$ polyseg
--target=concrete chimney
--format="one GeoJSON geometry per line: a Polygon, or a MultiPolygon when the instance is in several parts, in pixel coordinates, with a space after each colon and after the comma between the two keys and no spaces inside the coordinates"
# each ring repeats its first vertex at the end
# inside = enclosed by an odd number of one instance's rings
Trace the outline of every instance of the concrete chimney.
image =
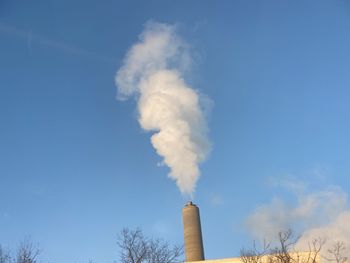
{"type": "Polygon", "coordinates": [[[201,228],[199,209],[196,205],[189,201],[184,207],[182,211],[183,216],[184,234],[185,248],[185,252],[186,262],[196,261],[200,261],[204,260],[204,253],[202,237],[201,228]]]}

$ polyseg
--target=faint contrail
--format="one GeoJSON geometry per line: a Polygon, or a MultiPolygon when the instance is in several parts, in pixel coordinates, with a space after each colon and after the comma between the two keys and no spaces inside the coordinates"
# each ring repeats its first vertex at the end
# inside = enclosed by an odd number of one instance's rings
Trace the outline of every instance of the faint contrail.
{"type": "Polygon", "coordinates": [[[0,32],[16,37],[20,38],[28,42],[28,47],[31,47],[32,43],[36,43],[68,53],[78,56],[85,57],[110,63],[115,61],[106,56],[93,52],[91,52],[82,48],[73,46],[65,43],[50,39],[44,36],[31,33],[33,31],[20,29],[16,27],[8,25],[4,23],[0,22],[0,32]]]}
{"type": "Polygon", "coordinates": [[[139,123],[144,130],[156,132],[151,137],[152,145],[163,158],[163,162],[171,169],[169,176],[175,180],[181,192],[187,194],[192,194],[200,174],[199,165],[206,157],[210,149],[210,145],[207,135],[207,127],[198,92],[189,86],[182,77],[183,73],[191,63],[187,45],[176,33],[174,26],[159,23],[149,22],[139,37],[139,42],[132,46],[125,57],[123,66],[118,71],[116,77],[119,99],[125,99],[133,95],[138,98],[139,123]]]}

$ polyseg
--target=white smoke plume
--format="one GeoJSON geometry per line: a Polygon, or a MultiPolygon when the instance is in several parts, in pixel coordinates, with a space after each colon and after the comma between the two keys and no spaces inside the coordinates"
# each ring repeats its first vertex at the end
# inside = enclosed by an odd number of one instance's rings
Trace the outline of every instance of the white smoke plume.
{"type": "Polygon", "coordinates": [[[188,46],[176,33],[176,28],[170,25],[152,22],[148,22],[139,37],[139,42],[133,45],[126,54],[123,65],[117,72],[115,81],[118,88],[118,98],[125,99],[134,95],[138,100],[139,123],[144,130],[156,132],[151,136],[151,143],[159,155],[163,157],[163,161],[170,169],[169,176],[175,180],[181,192],[185,194],[192,194],[200,174],[199,165],[206,157],[211,148],[207,135],[207,126],[201,106],[199,93],[188,85],[183,78],[183,74],[189,67],[191,63],[188,46]]]}
{"type": "Polygon", "coordinates": [[[289,228],[301,233],[300,238],[296,245],[296,249],[300,251],[307,251],[309,243],[313,240],[319,238],[326,240],[326,244],[320,254],[326,256],[328,249],[337,242],[343,242],[346,246],[346,251],[344,251],[344,255],[350,258],[350,213],[347,194],[339,187],[331,187],[322,191],[307,193],[295,192],[296,202],[293,206],[277,198],[273,199],[271,203],[262,205],[255,210],[248,218],[246,222],[246,226],[253,236],[260,240],[264,239],[273,241],[277,236],[277,232],[283,231],[289,228]]]}

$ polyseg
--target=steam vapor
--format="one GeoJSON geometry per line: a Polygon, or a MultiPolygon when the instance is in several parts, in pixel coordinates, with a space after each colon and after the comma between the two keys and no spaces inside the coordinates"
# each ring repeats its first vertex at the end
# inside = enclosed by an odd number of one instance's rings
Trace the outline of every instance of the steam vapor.
{"type": "Polygon", "coordinates": [[[126,54],[123,65],[118,71],[115,79],[118,90],[118,98],[122,100],[135,96],[138,100],[139,123],[144,130],[156,132],[151,136],[151,143],[159,155],[163,157],[163,161],[170,169],[169,177],[175,180],[182,194],[192,194],[200,174],[199,163],[204,161],[210,149],[210,145],[207,135],[207,126],[201,106],[200,96],[197,91],[190,87],[183,78],[183,74],[189,67],[191,63],[188,46],[177,34],[174,26],[152,22],[148,22],[139,37],[139,42],[133,45],[126,54]]]}

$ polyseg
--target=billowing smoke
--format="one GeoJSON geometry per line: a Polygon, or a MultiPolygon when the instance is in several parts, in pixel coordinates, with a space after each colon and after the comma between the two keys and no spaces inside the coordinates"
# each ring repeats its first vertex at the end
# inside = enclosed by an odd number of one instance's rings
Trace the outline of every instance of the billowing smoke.
{"type": "Polygon", "coordinates": [[[246,222],[247,227],[254,237],[260,240],[264,239],[273,241],[277,237],[277,233],[289,229],[293,229],[298,235],[300,232],[300,237],[296,245],[296,249],[300,251],[308,251],[310,242],[319,238],[326,240],[326,244],[321,252],[325,257],[328,250],[337,242],[343,242],[346,247],[344,255],[350,257],[350,220],[350,213],[347,194],[339,187],[333,186],[321,191],[310,192],[306,193],[302,191],[294,192],[296,201],[293,205],[278,198],[273,199],[271,203],[262,205],[257,208],[252,215],[249,216],[246,222]]]}
{"type": "Polygon", "coordinates": [[[171,25],[149,22],[139,37],[139,41],[131,47],[125,57],[123,65],[117,73],[116,78],[119,99],[126,99],[131,96],[135,96],[138,100],[139,123],[144,130],[156,132],[151,136],[151,143],[159,155],[163,157],[163,161],[170,169],[169,176],[175,180],[181,192],[185,194],[192,194],[200,174],[199,165],[206,157],[210,149],[210,144],[207,137],[207,128],[201,104],[199,93],[188,85],[183,78],[184,72],[188,70],[191,64],[188,45],[176,34],[176,28],[171,25]]]}

